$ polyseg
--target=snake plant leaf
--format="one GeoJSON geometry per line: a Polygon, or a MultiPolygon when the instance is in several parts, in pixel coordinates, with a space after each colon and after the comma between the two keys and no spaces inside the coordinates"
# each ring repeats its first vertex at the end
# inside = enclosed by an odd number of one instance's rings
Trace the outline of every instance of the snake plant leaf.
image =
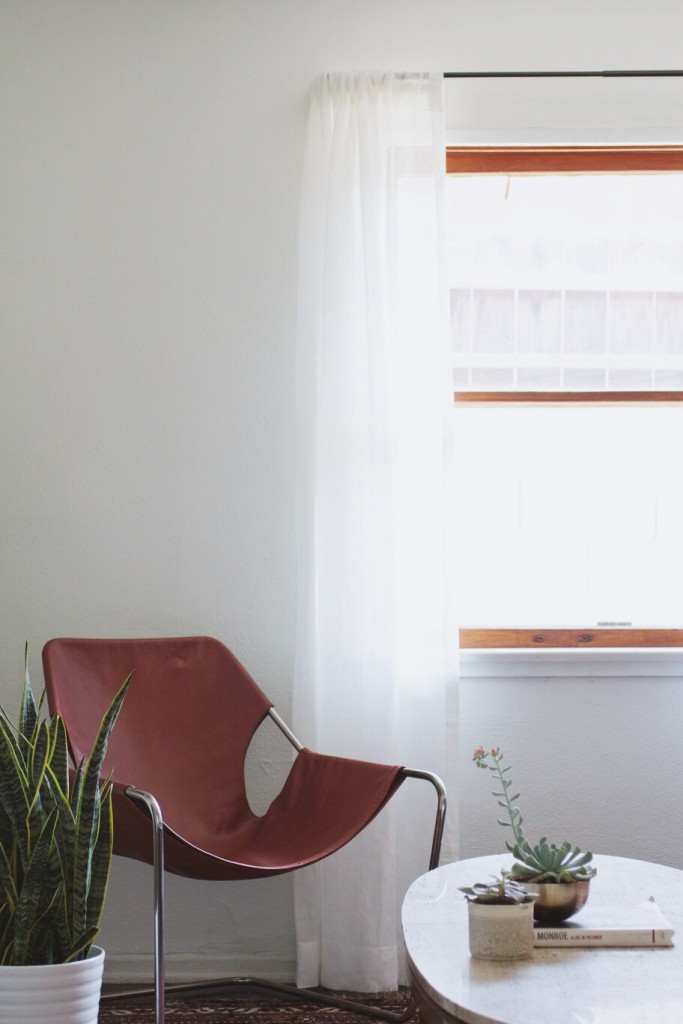
{"type": "Polygon", "coordinates": [[[87,899],[86,914],[86,921],[89,929],[95,928],[98,933],[106,897],[110,873],[111,860],[113,849],[113,808],[110,788],[102,799],[100,815],[100,826],[96,844],[93,850],[90,882],[87,899]]]}
{"type": "Polygon", "coordinates": [[[76,831],[74,818],[67,795],[62,789],[49,767],[45,778],[52,803],[58,812],[57,824],[50,858],[45,870],[45,886],[48,891],[60,891],[59,901],[54,903],[51,927],[54,946],[53,955],[56,962],[61,962],[72,945],[70,903],[68,897],[70,890],[69,882],[73,874],[73,849],[76,831]]]}
{"type": "Polygon", "coordinates": [[[75,960],[85,959],[100,930],[96,927],[92,927],[82,934],[63,958],[63,963],[71,962],[75,960]]]}
{"type": "Polygon", "coordinates": [[[64,885],[62,883],[57,890],[45,891],[45,899],[42,912],[36,919],[30,934],[27,962],[46,964],[60,962],[61,950],[55,942],[55,927],[63,902],[64,885]]]}
{"type": "Polygon", "coordinates": [[[8,857],[3,847],[0,847],[0,963],[4,963],[6,949],[11,943],[13,933],[14,917],[18,897],[12,864],[16,857],[15,851],[8,857]]]}
{"type": "Polygon", "coordinates": [[[4,850],[11,850],[14,839],[13,831],[10,819],[5,810],[4,805],[0,801],[0,847],[4,850]]]}
{"type": "Polygon", "coordinates": [[[120,711],[134,673],[130,673],[117,693],[104,715],[93,747],[84,769],[76,815],[76,838],[74,849],[72,909],[72,926],[74,934],[84,932],[88,926],[87,915],[88,892],[91,884],[93,850],[96,845],[101,816],[100,777],[109,737],[120,711]]]}
{"type": "Polygon", "coordinates": [[[0,847],[0,900],[4,909],[7,908],[13,915],[18,901],[18,894],[14,874],[10,860],[4,847],[0,847]]]}
{"type": "Polygon", "coordinates": [[[58,900],[54,904],[54,915],[50,924],[50,932],[49,937],[51,945],[50,951],[53,963],[62,963],[66,961],[73,944],[73,940],[67,895],[67,879],[65,875],[64,883],[59,890],[58,900]]]}
{"type": "Polygon", "coordinates": [[[30,854],[30,838],[29,826],[30,806],[28,777],[12,733],[7,728],[4,722],[0,719],[0,801],[8,817],[21,859],[23,869],[27,871],[30,854]]]}
{"type": "Polygon", "coordinates": [[[50,803],[59,809],[59,820],[56,835],[59,848],[61,839],[67,846],[72,846],[74,841],[76,824],[72,807],[69,798],[68,789],[63,788],[58,777],[52,772],[52,767],[48,766],[45,775],[45,787],[49,794],[50,803]]]}
{"type": "Polygon", "coordinates": [[[49,859],[57,820],[57,810],[53,809],[46,821],[32,855],[24,878],[15,913],[15,920],[12,962],[17,965],[25,964],[30,960],[32,932],[35,924],[47,910],[44,894],[44,879],[45,869],[49,859]]]}
{"type": "Polygon", "coordinates": [[[69,800],[74,815],[80,801],[83,780],[84,766],[84,761],[81,761],[74,771],[70,772],[69,800]]]}
{"type": "MultiPolygon", "coordinates": [[[[65,850],[62,858],[65,862],[68,858],[68,849],[73,847],[76,825],[73,811],[69,796],[69,776],[62,771],[59,755],[55,753],[56,766],[52,762],[47,766],[43,782],[44,803],[59,807],[59,817],[56,835],[57,846],[60,851],[65,850]]],[[[56,746],[52,749],[56,751],[56,746]]]]}
{"type": "Polygon", "coordinates": [[[72,931],[74,935],[82,934],[87,929],[87,900],[91,877],[91,870],[93,850],[99,829],[101,802],[98,786],[89,799],[83,799],[77,811],[76,824],[76,836],[73,854],[73,864],[70,889],[69,893],[71,902],[69,910],[72,931]]]}
{"type": "MultiPolygon", "coordinates": [[[[44,817],[41,796],[45,771],[51,755],[51,742],[49,729],[46,722],[42,721],[35,730],[34,740],[30,748],[27,766],[30,789],[31,810],[34,814],[34,821],[42,824],[44,817]]],[[[49,792],[46,791],[46,795],[49,803],[49,792]]]]}
{"type": "Polygon", "coordinates": [[[50,768],[62,791],[68,794],[69,786],[69,766],[68,741],[65,724],[60,715],[55,715],[49,723],[51,745],[50,768]]]}
{"type": "Polygon", "coordinates": [[[38,719],[38,714],[33,696],[30,680],[28,661],[28,644],[26,642],[24,656],[24,685],[20,710],[19,725],[19,742],[25,757],[29,745],[33,737],[38,719]]]}

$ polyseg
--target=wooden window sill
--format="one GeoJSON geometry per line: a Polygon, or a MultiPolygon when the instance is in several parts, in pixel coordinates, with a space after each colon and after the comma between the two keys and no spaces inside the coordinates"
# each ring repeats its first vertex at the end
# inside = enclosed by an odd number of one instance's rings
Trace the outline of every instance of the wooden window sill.
{"type": "Polygon", "coordinates": [[[683,629],[642,629],[620,628],[598,628],[581,630],[557,629],[542,630],[504,629],[463,629],[459,631],[460,649],[523,649],[532,650],[572,648],[577,649],[638,648],[683,648],[683,629]]]}
{"type": "Polygon", "coordinates": [[[587,403],[618,404],[625,403],[636,404],[656,402],[667,403],[683,403],[683,391],[600,391],[596,392],[564,391],[543,391],[539,392],[519,391],[455,391],[454,396],[455,403],[531,403],[546,403],[550,404],[565,403],[587,403]]]}

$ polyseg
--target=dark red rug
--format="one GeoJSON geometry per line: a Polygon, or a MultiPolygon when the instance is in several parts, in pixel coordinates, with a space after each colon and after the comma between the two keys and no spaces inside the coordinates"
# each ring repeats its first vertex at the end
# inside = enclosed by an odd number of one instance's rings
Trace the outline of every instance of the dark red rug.
{"type": "MultiPolygon", "coordinates": [[[[166,1019],[169,1024],[296,1024],[358,1024],[372,1022],[373,1018],[315,1002],[270,995],[265,997],[251,996],[242,1001],[234,992],[226,994],[196,995],[184,997],[169,996],[166,1001],[166,1019]]],[[[137,1002],[129,999],[102,1002],[99,1014],[99,1024],[155,1024],[153,1001],[148,998],[137,1002]]],[[[404,1012],[409,1002],[406,992],[353,995],[354,1000],[397,1013],[404,1012]]],[[[419,1022],[419,1015],[410,1018],[410,1023],[419,1022]]]]}

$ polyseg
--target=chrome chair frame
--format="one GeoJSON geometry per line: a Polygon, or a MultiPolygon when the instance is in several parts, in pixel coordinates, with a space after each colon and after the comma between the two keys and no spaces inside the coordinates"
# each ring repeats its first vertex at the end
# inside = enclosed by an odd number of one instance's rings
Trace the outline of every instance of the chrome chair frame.
{"type": "MultiPolygon", "coordinates": [[[[145,805],[150,815],[153,834],[154,942],[154,986],[103,994],[102,1001],[112,1001],[139,996],[154,995],[155,1013],[155,1024],[165,1024],[165,994],[198,991],[242,985],[284,993],[292,997],[339,1007],[378,1019],[400,1024],[410,1019],[415,1013],[415,1003],[412,994],[407,1009],[400,1013],[381,1009],[323,992],[251,977],[237,977],[169,985],[165,985],[164,904],[164,854],[163,833],[164,825],[161,807],[153,794],[131,786],[126,788],[126,794],[135,801],[145,805]]],[[[430,871],[438,866],[445,822],[447,796],[444,784],[437,774],[426,771],[403,768],[399,776],[428,781],[436,790],[437,804],[429,865],[430,871]]],[[[268,713],[270,717],[297,751],[304,750],[303,745],[272,706],[268,713]]]]}

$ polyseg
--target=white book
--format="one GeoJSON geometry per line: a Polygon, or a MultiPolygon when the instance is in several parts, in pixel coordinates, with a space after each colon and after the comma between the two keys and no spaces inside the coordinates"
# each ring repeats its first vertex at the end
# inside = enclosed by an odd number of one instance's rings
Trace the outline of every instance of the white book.
{"type": "Polygon", "coordinates": [[[534,925],[534,945],[538,947],[590,947],[601,946],[624,947],[673,946],[674,929],[652,899],[643,903],[629,907],[620,906],[586,906],[571,919],[559,925],[534,925]]]}

